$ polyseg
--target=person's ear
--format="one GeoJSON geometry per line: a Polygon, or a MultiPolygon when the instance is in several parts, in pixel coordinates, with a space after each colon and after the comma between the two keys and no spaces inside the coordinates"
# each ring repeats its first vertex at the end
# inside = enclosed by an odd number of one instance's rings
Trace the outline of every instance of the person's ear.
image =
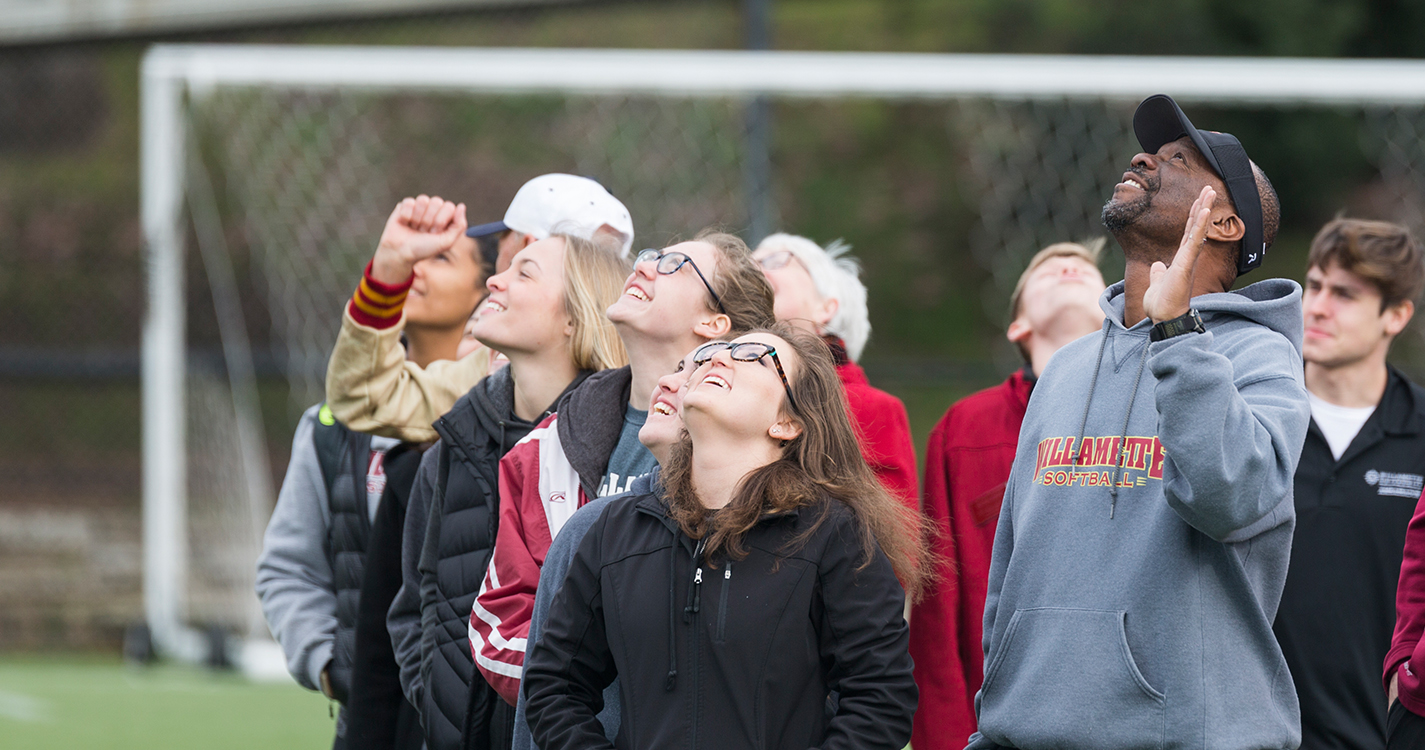
{"type": "Polygon", "coordinates": [[[802,428],[800,424],[794,420],[786,417],[783,417],[769,427],[768,432],[769,437],[775,440],[784,442],[793,440],[802,434],[802,428]]]}
{"type": "Polygon", "coordinates": [[[520,249],[527,247],[537,241],[539,240],[531,234],[521,233],[521,242],[520,249]]]}
{"type": "Polygon", "coordinates": [[[1245,233],[1245,224],[1229,206],[1214,209],[1205,237],[1211,241],[1221,243],[1234,243],[1240,241],[1245,233]]]}
{"type": "Polygon", "coordinates": [[[602,237],[618,243],[621,247],[626,241],[626,237],[622,232],[608,224],[602,224],[594,233],[596,240],[602,237]]]}
{"type": "Polygon", "coordinates": [[[1385,333],[1390,336],[1395,336],[1402,332],[1413,317],[1414,307],[1413,301],[1405,300],[1386,308],[1382,315],[1385,333]]]}
{"type": "Polygon", "coordinates": [[[820,307],[816,313],[815,323],[819,330],[824,328],[834,317],[839,308],[839,300],[834,298],[830,298],[822,301],[820,307]]]}
{"type": "Polygon", "coordinates": [[[1015,319],[1009,326],[1006,335],[1007,339],[1013,343],[1020,344],[1032,334],[1032,327],[1026,318],[1022,316],[1015,319]]]}
{"type": "Polygon", "coordinates": [[[694,334],[706,340],[711,341],[724,338],[731,332],[731,324],[730,317],[722,313],[715,313],[695,323],[693,330],[694,334]]]}

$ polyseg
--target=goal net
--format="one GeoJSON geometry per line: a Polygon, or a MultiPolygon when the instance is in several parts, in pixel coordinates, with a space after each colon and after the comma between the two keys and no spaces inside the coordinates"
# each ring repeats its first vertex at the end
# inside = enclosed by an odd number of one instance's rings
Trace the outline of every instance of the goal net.
{"type": "MultiPolygon", "coordinates": [[[[143,205],[151,288],[145,334],[145,604],[156,644],[171,656],[200,658],[203,626],[257,638],[267,636],[253,593],[254,566],[297,414],[323,398],[324,369],[342,312],[390,210],[401,197],[425,192],[465,202],[473,223],[498,219],[518,186],[534,175],[555,171],[594,176],[630,208],[641,246],[657,246],[714,224],[747,235],[752,227],[797,228],[824,242],[846,235],[892,238],[893,246],[860,243],[879,340],[906,358],[970,318],[1003,324],[1008,296],[1030,255],[1051,242],[1101,237],[1100,208],[1137,149],[1130,122],[1136,103],[1149,93],[1171,93],[1206,125],[1298,117],[1326,124],[1321,139],[1289,144],[1306,160],[1326,151],[1344,160],[1340,206],[1421,226],[1425,194],[1425,66],[1404,62],[783,53],[492,50],[175,45],[151,49],[143,73],[143,205]],[[770,144],[770,179],[754,167],[769,157],[760,144],[770,144]],[[748,116],[759,96],[771,120],[748,116]]],[[[1016,355],[1005,345],[981,356],[1008,366],[1016,355]]],[[[1299,276],[1302,269],[1276,264],[1266,274],[1299,276]]]]}

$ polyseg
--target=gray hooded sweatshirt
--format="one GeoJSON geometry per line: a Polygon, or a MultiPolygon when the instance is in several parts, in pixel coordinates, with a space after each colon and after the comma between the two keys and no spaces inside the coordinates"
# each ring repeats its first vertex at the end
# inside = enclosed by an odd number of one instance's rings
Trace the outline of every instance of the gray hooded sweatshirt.
{"type": "Polygon", "coordinates": [[[1294,523],[1293,477],[1310,419],[1300,354],[1302,290],[1294,282],[1272,278],[1233,292],[1204,295],[1192,299],[1208,330],[1149,344],[1150,320],[1125,329],[1123,283],[1108,288],[1100,302],[1107,315],[1103,330],[1066,346],[1052,358],[1031,397],[999,520],[991,562],[984,622],[985,680],[976,700],[979,730],[968,743],[973,750],[1009,746],[1023,749],[1296,748],[1300,742],[1299,709],[1291,677],[1271,629],[1286,576],[1294,523]]]}

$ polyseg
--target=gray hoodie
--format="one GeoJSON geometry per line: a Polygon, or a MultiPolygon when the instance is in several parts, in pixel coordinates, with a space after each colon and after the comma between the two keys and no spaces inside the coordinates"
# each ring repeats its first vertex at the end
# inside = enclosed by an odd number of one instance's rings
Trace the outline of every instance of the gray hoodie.
{"type": "Polygon", "coordinates": [[[1310,419],[1300,358],[1301,290],[1294,282],[1272,278],[1237,291],[1193,298],[1209,331],[1149,344],[1150,320],[1125,329],[1123,283],[1108,288],[1100,302],[1107,315],[1103,330],[1064,347],[1052,358],[1031,397],[996,532],[984,619],[985,680],[976,700],[979,729],[968,747],[1068,748],[1296,748],[1300,741],[1299,708],[1290,674],[1271,629],[1287,571],[1294,523],[1293,477],[1310,419]]]}

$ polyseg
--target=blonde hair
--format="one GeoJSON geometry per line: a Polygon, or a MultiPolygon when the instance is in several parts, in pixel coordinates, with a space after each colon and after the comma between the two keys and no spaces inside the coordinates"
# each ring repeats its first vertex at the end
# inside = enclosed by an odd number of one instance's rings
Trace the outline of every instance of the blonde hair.
{"type": "Polygon", "coordinates": [[[621,367],[627,364],[628,357],[622,341],[604,311],[617,300],[632,269],[615,238],[593,240],[562,233],[551,235],[564,241],[564,309],[573,322],[574,332],[570,342],[571,355],[575,365],[582,370],[600,370],[621,367]]]}
{"type": "Polygon", "coordinates": [[[1019,317],[1023,292],[1028,280],[1036,269],[1053,258],[1064,257],[1078,258],[1097,269],[1106,239],[1101,237],[1084,243],[1066,242],[1052,244],[1039,251],[1031,260],[1019,278],[1010,300],[1010,322],[1019,317]]]}
{"type": "MultiPolygon", "coordinates": [[[[1053,258],[1066,257],[1080,259],[1097,269],[1106,239],[1102,237],[1084,243],[1066,242],[1052,244],[1040,250],[1031,260],[1019,278],[1010,300],[1010,323],[1017,319],[1020,313],[1023,293],[1029,279],[1035,270],[1053,258]]],[[[1021,342],[1015,342],[1017,347],[1026,363],[1030,363],[1030,352],[1021,342]]]]}

